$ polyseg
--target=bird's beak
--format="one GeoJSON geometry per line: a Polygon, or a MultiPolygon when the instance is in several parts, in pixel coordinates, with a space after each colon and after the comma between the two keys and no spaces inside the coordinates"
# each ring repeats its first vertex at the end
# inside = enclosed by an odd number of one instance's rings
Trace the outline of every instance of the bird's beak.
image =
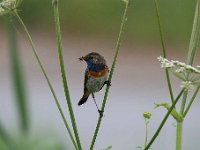
{"type": "Polygon", "coordinates": [[[86,57],[83,56],[78,59],[81,61],[86,60],[86,57]]]}

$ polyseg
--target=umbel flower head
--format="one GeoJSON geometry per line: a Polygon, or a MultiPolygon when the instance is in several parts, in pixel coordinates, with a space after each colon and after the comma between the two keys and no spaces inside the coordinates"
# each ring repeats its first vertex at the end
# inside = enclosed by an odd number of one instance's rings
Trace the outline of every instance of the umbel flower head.
{"type": "Polygon", "coordinates": [[[170,61],[167,59],[160,56],[158,59],[161,64],[161,68],[163,68],[167,69],[171,72],[177,77],[182,80],[182,84],[181,87],[186,89],[187,90],[191,90],[193,89],[195,85],[200,84],[200,68],[198,65],[196,68],[186,64],[182,62],[172,60],[170,61]]]}
{"type": "Polygon", "coordinates": [[[144,112],[143,115],[144,118],[149,119],[150,119],[152,115],[151,112],[144,112]]]}
{"type": "Polygon", "coordinates": [[[8,13],[14,10],[16,10],[17,7],[21,4],[22,0],[3,0],[1,1],[0,2],[0,16],[8,13]]]}

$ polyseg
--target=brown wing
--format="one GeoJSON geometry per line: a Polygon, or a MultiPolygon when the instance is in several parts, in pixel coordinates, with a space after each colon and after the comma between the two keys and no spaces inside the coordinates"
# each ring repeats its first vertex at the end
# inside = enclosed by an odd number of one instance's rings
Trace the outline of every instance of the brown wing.
{"type": "Polygon", "coordinates": [[[87,72],[88,74],[88,70],[87,68],[85,72],[84,85],[84,92],[83,96],[80,100],[78,104],[79,105],[80,105],[84,104],[87,100],[90,94],[90,93],[86,87],[86,82],[87,84],[88,77],[87,72]]]}

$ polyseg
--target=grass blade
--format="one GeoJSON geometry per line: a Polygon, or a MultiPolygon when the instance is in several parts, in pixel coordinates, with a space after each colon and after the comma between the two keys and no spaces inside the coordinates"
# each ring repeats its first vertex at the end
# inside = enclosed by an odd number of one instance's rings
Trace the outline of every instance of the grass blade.
{"type": "Polygon", "coordinates": [[[76,140],[77,144],[79,150],[82,150],[80,139],[78,134],[78,130],[77,127],[73,110],[71,100],[68,86],[67,81],[65,70],[63,54],[62,49],[62,44],[61,33],[60,26],[59,15],[58,0],[53,0],[54,19],[55,19],[56,34],[58,50],[58,52],[60,64],[61,73],[63,82],[63,86],[65,94],[66,99],[68,106],[70,116],[72,125],[76,140]]]}

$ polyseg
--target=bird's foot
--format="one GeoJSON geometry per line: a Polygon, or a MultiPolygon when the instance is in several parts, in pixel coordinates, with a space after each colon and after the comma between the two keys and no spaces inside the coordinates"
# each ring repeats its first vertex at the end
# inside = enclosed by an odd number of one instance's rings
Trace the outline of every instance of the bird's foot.
{"type": "Polygon", "coordinates": [[[100,116],[103,117],[103,115],[104,111],[100,110],[98,110],[100,116]]]}
{"type": "Polygon", "coordinates": [[[111,81],[109,80],[107,80],[103,83],[106,84],[109,86],[111,86],[111,81]]]}

